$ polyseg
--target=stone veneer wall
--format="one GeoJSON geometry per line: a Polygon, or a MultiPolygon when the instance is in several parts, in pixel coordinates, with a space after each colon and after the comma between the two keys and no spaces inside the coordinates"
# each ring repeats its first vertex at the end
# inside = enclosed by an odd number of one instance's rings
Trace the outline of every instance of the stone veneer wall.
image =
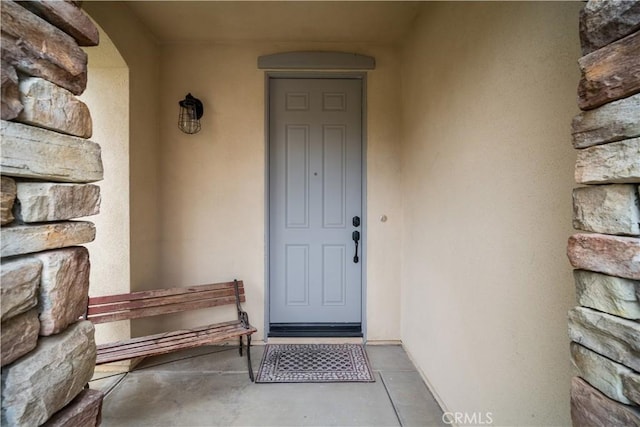
{"type": "Polygon", "coordinates": [[[93,374],[96,351],[93,324],[80,319],[85,311],[89,284],[89,253],[82,245],[95,239],[95,226],[89,222],[70,219],[98,214],[100,201],[99,187],[88,183],[102,180],[103,174],[100,147],[91,141],[92,123],[88,108],[75,97],[85,90],[87,78],[87,56],[80,46],[98,45],[98,31],[75,1],[43,1],[15,2],[2,0],[1,5],[1,124],[0,128],[1,258],[1,425],[6,426],[94,426],[99,424],[103,396],[100,392],[83,388],[93,374]]]}
{"type": "Polygon", "coordinates": [[[571,357],[578,376],[573,379],[571,387],[571,413],[574,426],[640,426],[640,210],[639,195],[640,171],[640,1],[617,0],[603,1],[590,0],[581,12],[580,27],[583,56],[579,61],[582,76],[578,90],[578,105],[584,111],[573,120],[573,145],[578,150],[575,177],[577,184],[587,184],[573,191],[574,229],[590,232],[574,234],[569,240],[568,255],[573,266],[578,304],[569,314],[569,333],[571,340],[571,357]]]}

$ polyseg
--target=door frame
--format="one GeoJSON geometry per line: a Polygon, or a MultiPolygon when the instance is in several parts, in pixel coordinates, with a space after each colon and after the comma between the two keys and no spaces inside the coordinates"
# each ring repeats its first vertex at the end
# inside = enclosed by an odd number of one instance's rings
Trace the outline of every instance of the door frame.
{"type": "Polygon", "coordinates": [[[270,132],[270,83],[272,79],[347,79],[360,80],[362,84],[362,101],[361,133],[362,137],[361,164],[361,175],[362,190],[361,194],[362,214],[361,229],[362,233],[361,242],[361,254],[360,259],[362,264],[361,281],[361,324],[363,341],[366,342],[367,332],[367,313],[366,309],[367,283],[367,181],[367,108],[367,72],[334,72],[300,71],[291,72],[283,71],[266,71],[265,76],[265,94],[264,101],[265,119],[264,124],[265,146],[265,186],[264,190],[265,198],[265,238],[264,242],[265,254],[265,272],[264,279],[265,283],[264,304],[264,334],[263,341],[267,341],[270,330],[270,211],[270,132]]]}

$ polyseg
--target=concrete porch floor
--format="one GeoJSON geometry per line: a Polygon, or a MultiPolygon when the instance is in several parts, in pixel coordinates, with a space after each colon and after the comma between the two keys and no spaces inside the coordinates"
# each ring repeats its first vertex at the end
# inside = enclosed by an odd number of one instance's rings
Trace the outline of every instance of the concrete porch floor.
{"type": "MultiPolygon", "coordinates": [[[[89,387],[106,392],[102,414],[102,426],[357,426],[444,426],[441,410],[403,349],[400,345],[368,345],[367,352],[376,379],[374,383],[255,384],[250,382],[246,367],[246,357],[240,357],[236,346],[208,346],[147,359],[128,374],[96,374],[89,387]]],[[[256,375],[263,352],[263,346],[252,346],[252,362],[256,375]]]]}

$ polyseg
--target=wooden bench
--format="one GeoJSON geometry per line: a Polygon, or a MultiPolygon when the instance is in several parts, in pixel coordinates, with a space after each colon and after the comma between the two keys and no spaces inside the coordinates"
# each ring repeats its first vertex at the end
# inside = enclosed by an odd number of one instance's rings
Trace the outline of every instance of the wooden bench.
{"type": "Polygon", "coordinates": [[[250,325],[248,315],[241,307],[241,302],[245,302],[245,292],[242,280],[231,282],[167,289],[154,290],[89,298],[85,318],[95,324],[140,318],[224,305],[235,304],[237,309],[237,319],[195,328],[163,333],[100,345],[97,348],[97,365],[136,358],[163,354],[179,350],[226,341],[238,337],[240,357],[243,355],[243,337],[246,336],[247,346],[247,360],[250,379],[254,380],[250,354],[251,336],[257,330],[250,325]]]}

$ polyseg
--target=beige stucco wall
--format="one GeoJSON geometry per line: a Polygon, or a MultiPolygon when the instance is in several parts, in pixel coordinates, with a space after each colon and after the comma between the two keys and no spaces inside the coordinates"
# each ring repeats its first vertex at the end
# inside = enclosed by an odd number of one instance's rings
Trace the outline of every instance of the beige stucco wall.
{"type": "Polygon", "coordinates": [[[403,118],[402,177],[404,216],[402,278],[402,340],[447,410],[469,414],[490,412],[495,425],[569,425],[569,363],[566,312],[574,304],[572,272],[565,256],[566,240],[571,231],[571,196],[574,156],[570,139],[570,121],[576,113],[576,87],[579,76],[576,61],[579,56],[578,21],[579,2],[506,3],[432,3],[425,9],[402,52],[402,98],[403,118]]]}
{"type": "MultiPolygon", "coordinates": [[[[91,258],[90,296],[130,292],[130,259],[129,158],[129,72],[125,62],[106,33],[100,28],[100,46],[85,48],[89,58],[88,85],[81,98],[89,106],[93,124],[93,140],[101,145],[104,170],[104,180],[98,183],[101,193],[101,209],[100,214],[87,219],[94,222],[97,230],[95,241],[86,245],[89,249],[91,258]]],[[[106,342],[130,338],[130,326],[128,320],[113,324],[97,325],[95,338],[99,342],[106,342]]]]}
{"type": "MultiPolygon", "coordinates": [[[[351,51],[376,56],[378,67],[368,76],[367,207],[368,211],[367,304],[368,340],[398,340],[400,336],[399,276],[401,215],[400,210],[399,103],[397,58],[394,48],[350,45],[231,43],[227,44],[169,44],[162,47],[160,99],[161,168],[160,185],[162,192],[161,208],[160,283],[164,286],[196,284],[230,280],[236,277],[244,280],[249,294],[245,307],[250,314],[252,323],[259,329],[258,340],[264,334],[266,249],[265,232],[265,71],[257,69],[257,56],[276,52],[302,50],[328,50],[351,51]],[[183,135],[177,128],[178,102],[189,92],[204,102],[203,130],[195,135],[183,135]],[[378,220],[383,213],[389,218],[385,224],[378,220]]],[[[212,319],[208,312],[172,317],[166,322],[192,324],[212,319]]]]}
{"type": "MultiPolygon", "coordinates": [[[[158,91],[159,83],[159,49],[154,38],[131,13],[127,5],[121,2],[85,2],[82,7],[95,19],[117,48],[129,70],[128,123],[110,116],[108,123],[93,124],[107,127],[107,134],[129,133],[128,159],[120,158],[119,162],[129,162],[128,186],[118,186],[118,190],[129,194],[129,202],[114,207],[121,212],[128,211],[129,224],[121,223],[123,230],[129,228],[129,264],[113,268],[130,269],[130,289],[135,290],[158,288],[159,266],[160,215],[158,210],[160,197],[159,176],[158,91]]],[[[126,99],[120,99],[113,108],[127,109],[126,99]]],[[[109,151],[109,137],[101,142],[104,152],[109,151]]],[[[90,292],[94,294],[106,294],[92,285],[90,292]]],[[[132,336],[138,333],[136,323],[132,323],[132,336]]],[[[107,272],[106,280],[110,280],[114,272],[107,272]]],[[[112,97],[106,88],[103,97],[112,97]]],[[[88,80],[93,80],[90,70],[88,80]]],[[[98,225],[98,233],[104,232],[98,225]]]]}

